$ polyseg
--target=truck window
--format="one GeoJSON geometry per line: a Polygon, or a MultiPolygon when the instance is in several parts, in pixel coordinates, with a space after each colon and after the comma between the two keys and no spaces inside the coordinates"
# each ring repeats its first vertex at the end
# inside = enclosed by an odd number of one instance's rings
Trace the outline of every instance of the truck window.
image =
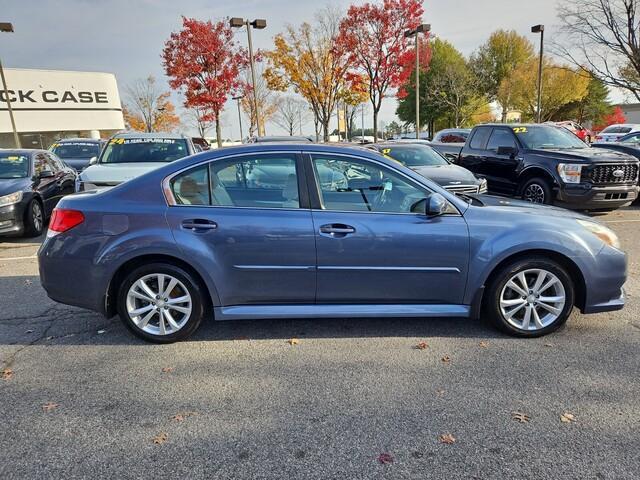
{"type": "Polygon", "coordinates": [[[494,129],[490,137],[486,149],[497,151],[498,147],[512,147],[517,148],[515,140],[511,131],[504,129],[496,128],[498,129],[494,129]]]}
{"type": "Polygon", "coordinates": [[[475,149],[484,149],[491,131],[490,127],[480,127],[476,129],[471,138],[470,144],[470,148],[475,149]]]}

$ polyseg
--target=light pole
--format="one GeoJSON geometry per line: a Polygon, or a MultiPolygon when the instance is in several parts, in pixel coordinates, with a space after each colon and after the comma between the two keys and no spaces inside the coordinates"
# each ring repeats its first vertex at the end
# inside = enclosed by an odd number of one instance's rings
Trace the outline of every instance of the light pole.
{"type": "MultiPolygon", "coordinates": [[[[13,111],[6,81],[3,68],[0,61],[0,76],[2,83],[6,103],[9,114],[13,132],[15,146],[19,149],[21,148],[21,143],[17,131],[13,111]]],[[[4,22],[0,22],[0,32],[5,32],[10,33],[14,31],[12,23],[4,22]]]]}
{"type": "Polygon", "coordinates": [[[247,19],[236,17],[230,18],[230,26],[233,28],[240,28],[244,26],[247,28],[248,42],[249,57],[252,80],[254,108],[256,119],[257,133],[259,137],[261,133],[260,119],[257,96],[257,88],[252,41],[251,28],[260,29],[266,28],[266,20],[262,19],[256,19],[251,22],[247,19]]]}
{"type": "Polygon", "coordinates": [[[415,107],[416,111],[416,139],[419,139],[420,123],[420,118],[419,109],[420,105],[419,86],[419,33],[427,33],[427,38],[432,26],[429,24],[420,24],[416,29],[404,31],[404,36],[408,38],[409,37],[415,36],[415,45],[416,67],[416,82],[415,89],[416,103],[415,107]]]}
{"type": "Polygon", "coordinates": [[[543,56],[544,50],[544,25],[541,24],[531,27],[531,33],[540,33],[540,51],[539,55],[538,78],[537,103],[537,123],[541,123],[541,105],[542,83],[543,56]]]}
{"type": "Polygon", "coordinates": [[[243,137],[242,122],[240,104],[240,100],[245,97],[243,96],[235,96],[237,97],[232,97],[233,100],[236,100],[237,104],[239,122],[240,134],[240,138],[242,142],[243,137]]]}

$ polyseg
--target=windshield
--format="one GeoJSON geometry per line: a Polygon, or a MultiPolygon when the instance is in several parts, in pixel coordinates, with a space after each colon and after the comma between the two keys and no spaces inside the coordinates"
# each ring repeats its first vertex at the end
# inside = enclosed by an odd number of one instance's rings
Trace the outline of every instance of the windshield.
{"type": "Polygon", "coordinates": [[[0,178],[3,179],[24,178],[28,176],[29,170],[29,157],[25,155],[14,154],[0,153],[0,178]]]}
{"type": "Polygon", "coordinates": [[[130,163],[153,162],[171,162],[184,157],[188,155],[186,139],[150,138],[115,138],[110,140],[104,149],[99,163],[130,163]]]}
{"type": "Polygon", "coordinates": [[[585,148],[588,146],[572,133],[563,127],[545,126],[540,125],[538,126],[526,126],[512,128],[518,138],[526,148],[533,149],[570,149],[585,148]]]}
{"type": "Polygon", "coordinates": [[[386,146],[381,148],[381,153],[387,157],[397,161],[405,166],[411,168],[415,167],[448,165],[448,162],[442,156],[430,147],[422,145],[401,145],[397,146],[386,146]]]}
{"type": "Polygon", "coordinates": [[[617,126],[610,126],[606,128],[600,133],[615,134],[626,134],[630,132],[631,132],[632,128],[631,127],[617,126]]]}
{"type": "Polygon", "coordinates": [[[61,159],[88,159],[99,156],[100,152],[100,147],[98,143],[80,142],[67,142],[63,143],[56,143],[49,149],[61,159]]]}

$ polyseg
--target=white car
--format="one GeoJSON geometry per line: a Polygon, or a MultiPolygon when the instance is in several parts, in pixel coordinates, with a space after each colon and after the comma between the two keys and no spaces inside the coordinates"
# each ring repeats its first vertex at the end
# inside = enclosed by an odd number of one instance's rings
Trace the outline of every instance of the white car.
{"type": "Polygon", "coordinates": [[[640,124],[615,124],[607,127],[597,134],[596,139],[597,142],[617,142],[619,139],[628,134],[640,131],[640,124]]]}
{"type": "Polygon", "coordinates": [[[182,135],[155,133],[124,133],[113,136],[104,147],[99,158],[94,157],[87,168],[79,175],[76,186],[76,191],[100,190],[105,188],[109,188],[165,165],[165,164],[196,153],[195,148],[190,138],[182,135]]]}

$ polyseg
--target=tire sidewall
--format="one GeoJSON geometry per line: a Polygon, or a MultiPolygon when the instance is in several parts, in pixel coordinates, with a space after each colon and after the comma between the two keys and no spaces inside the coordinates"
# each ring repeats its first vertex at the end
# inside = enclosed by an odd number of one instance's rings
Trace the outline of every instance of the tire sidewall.
{"type": "Polygon", "coordinates": [[[494,277],[487,293],[484,311],[498,328],[505,332],[515,336],[526,337],[538,337],[553,332],[565,324],[571,313],[575,302],[575,289],[573,281],[566,270],[556,262],[540,257],[518,260],[502,268],[494,277]],[[508,323],[500,311],[500,297],[502,290],[508,281],[520,271],[537,268],[546,270],[554,274],[562,282],[565,292],[565,305],[562,312],[554,322],[543,329],[532,331],[521,330],[508,323]]]}
{"type": "Polygon", "coordinates": [[[523,200],[528,201],[525,197],[525,192],[528,187],[533,184],[537,184],[543,189],[544,193],[544,200],[542,204],[548,205],[552,203],[552,192],[551,187],[548,181],[542,178],[536,177],[528,180],[524,183],[521,189],[520,195],[523,200]]]}
{"type": "Polygon", "coordinates": [[[118,291],[117,310],[121,320],[130,331],[140,338],[155,343],[171,343],[188,338],[199,326],[204,315],[205,298],[202,287],[192,274],[177,266],[165,263],[153,263],[136,268],[126,276],[118,291]],[[162,336],[149,334],[138,328],[128,315],[126,304],[128,290],[139,278],[156,273],[164,273],[173,276],[182,282],[189,292],[192,302],[192,309],[191,314],[187,322],[179,331],[169,335],[162,336]]]}

